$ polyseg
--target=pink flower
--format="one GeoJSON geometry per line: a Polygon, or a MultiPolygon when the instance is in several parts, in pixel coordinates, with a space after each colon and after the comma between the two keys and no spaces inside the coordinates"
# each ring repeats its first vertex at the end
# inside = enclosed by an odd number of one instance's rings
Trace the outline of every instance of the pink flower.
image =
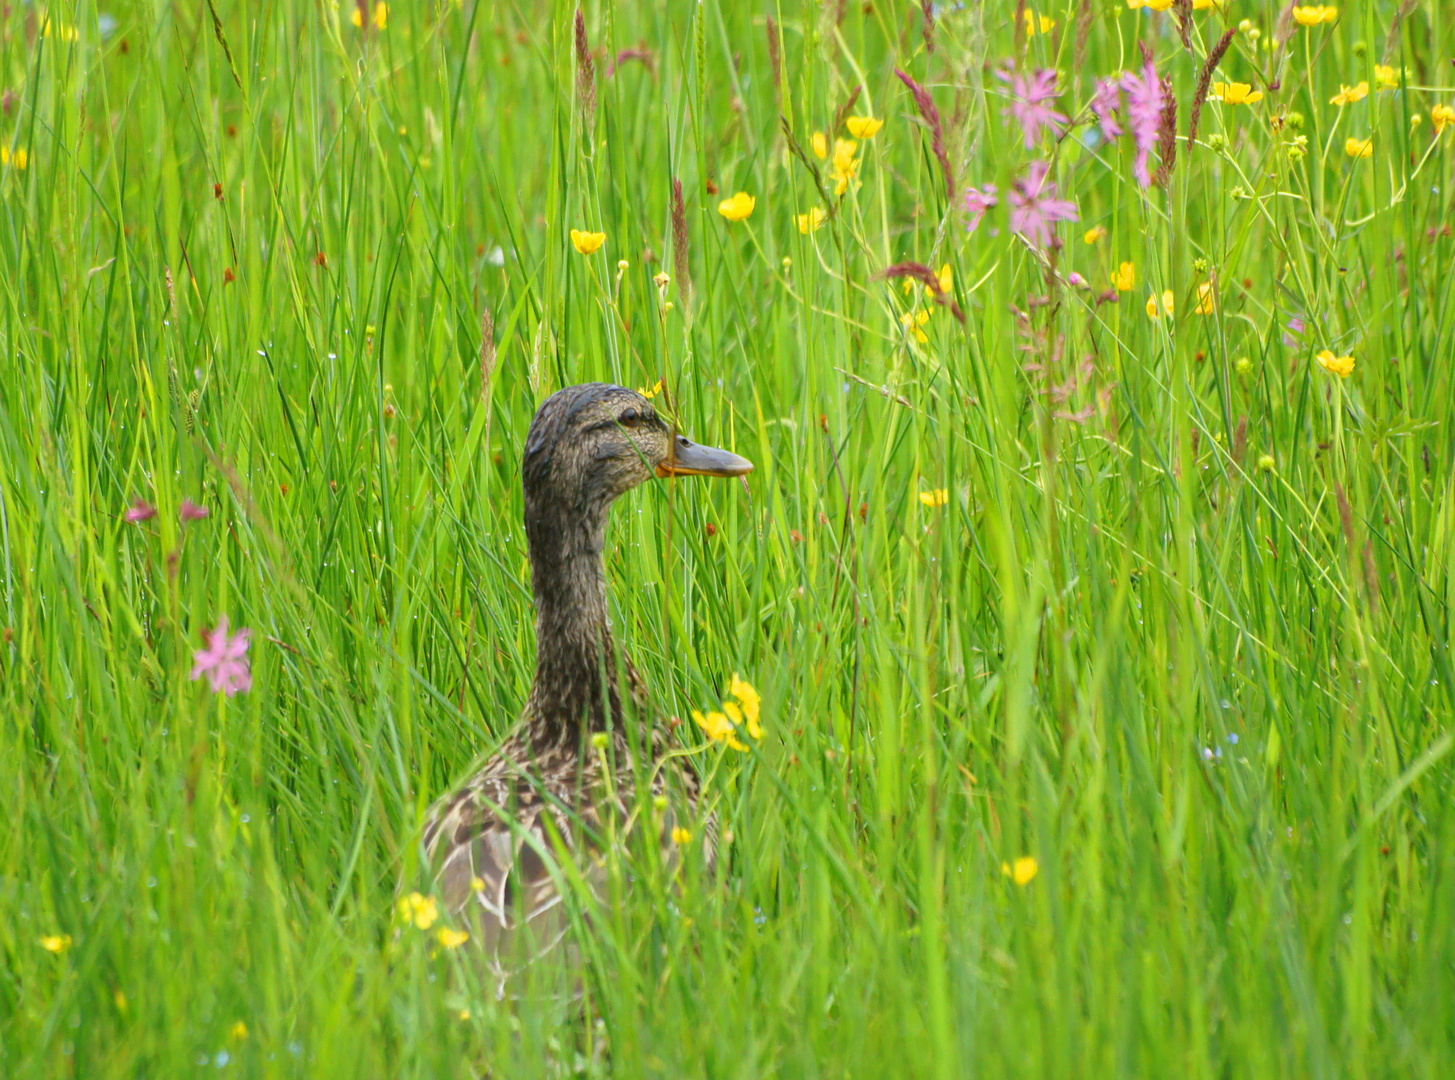
{"type": "Polygon", "coordinates": [[[964,197],[965,207],[968,214],[967,232],[975,232],[988,209],[998,205],[998,187],[992,183],[986,183],[982,189],[971,187],[966,191],[964,197]]]}
{"type": "Polygon", "coordinates": [[[194,667],[189,677],[194,681],[206,675],[213,690],[223,692],[229,697],[251,689],[252,679],[249,662],[246,656],[249,645],[250,630],[244,628],[229,638],[227,617],[222,615],[216,628],[204,635],[209,647],[194,653],[194,667]]]}
{"type": "Polygon", "coordinates": [[[131,507],[124,513],[124,520],[128,523],[140,523],[154,518],[157,514],[157,508],[139,497],[133,501],[131,507]]]}
{"type": "Polygon", "coordinates": [[[1132,132],[1136,142],[1137,154],[1134,171],[1140,185],[1144,188],[1150,187],[1152,180],[1149,167],[1149,153],[1158,141],[1162,111],[1165,104],[1162,85],[1153,63],[1148,59],[1141,75],[1128,72],[1121,77],[1121,86],[1128,96],[1127,113],[1132,132]]]}
{"type": "Polygon", "coordinates": [[[1025,176],[1014,183],[1015,190],[1008,196],[1012,207],[1010,221],[1011,230],[1039,247],[1050,245],[1054,221],[1079,221],[1079,211],[1074,202],[1056,199],[1057,185],[1047,179],[1050,167],[1049,163],[1037,161],[1029,165],[1025,176]]]}
{"type": "Polygon", "coordinates": [[[193,503],[190,499],[184,499],[180,511],[180,517],[183,522],[189,522],[204,519],[210,516],[210,508],[193,503]]]}
{"type": "Polygon", "coordinates": [[[1058,94],[1056,86],[1058,75],[1054,69],[1042,69],[1028,79],[1019,74],[1012,76],[1000,71],[997,76],[1011,84],[1013,101],[1008,112],[1022,125],[1025,149],[1033,149],[1043,127],[1050,129],[1053,135],[1059,135],[1058,125],[1068,123],[1068,118],[1052,109],[1049,104],[1058,94]]]}
{"type": "Polygon", "coordinates": [[[1077,272],[1072,271],[1067,278],[1068,284],[1079,289],[1090,289],[1090,282],[1077,272]]]}
{"type": "Polygon", "coordinates": [[[1099,120],[1103,137],[1108,141],[1113,141],[1123,133],[1123,129],[1116,118],[1116,111],[1121,105],[1121,87],[1116,79],[1105,79],[1098,82],[1096,93],[1090,104],[1092,110],[1099,120]]]}

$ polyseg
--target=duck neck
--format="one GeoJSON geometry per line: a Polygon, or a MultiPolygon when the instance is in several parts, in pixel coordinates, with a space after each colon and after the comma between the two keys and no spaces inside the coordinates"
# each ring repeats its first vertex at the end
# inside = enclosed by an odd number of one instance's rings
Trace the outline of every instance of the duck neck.
{"type": "Polygon", "coordinates": [[[602,556],[607,506],[575,507],[569,514],[528,502],[526,520],[533,579],[538,650],[536,672],[528,710],[539,731],[539,742],[578,746],[583,734],[621,725],[621,710],[616,657],[609,624],[607,591],[602,556]]]}

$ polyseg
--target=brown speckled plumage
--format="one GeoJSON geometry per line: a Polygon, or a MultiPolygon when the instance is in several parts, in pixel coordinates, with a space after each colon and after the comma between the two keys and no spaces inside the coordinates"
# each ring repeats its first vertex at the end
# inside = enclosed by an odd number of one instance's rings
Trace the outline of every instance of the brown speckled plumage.
{"type": "Polygon", "coordinates": [[[645,397],[622,387],[588,384],[560,390],[541,406],[527,436],[522,469],[538,643],[536,674],[520,727],[478,772],[431,807],[423,840],[444,907],[473,933],[502,977],[558,941],[569,926],[551,866],[563,848],[592,888],[601,886],[604,873],[598,854],[613,801],[618,837],[628,821],[662,821],[664,851],[672,852],[670,836],[681,809],[695,819],[699,778],[684,758],[667,758],[668,744],[636,672],[612,642],[602,555],[608,510],[616,498],[657,474],[741,475],[753,467],[744,459],[675,437],[645,397]],[[668,796],[668,812],[633,814],[639,777],[646,777],[651,796],[668,796]],[[624,707],[617,668],[625,671],[629,693],[624,707]],[[604,761],[609,764],[610,784],[604,782],[604,761]]]}

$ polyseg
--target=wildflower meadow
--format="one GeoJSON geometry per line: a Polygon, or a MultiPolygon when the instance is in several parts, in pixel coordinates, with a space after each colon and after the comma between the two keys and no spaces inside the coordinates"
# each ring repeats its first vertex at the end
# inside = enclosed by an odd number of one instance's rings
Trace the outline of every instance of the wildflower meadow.
{"type": "Polygon", "coordinates": [[[1455,1076],[1455,409],[1455,17],[1440,0],[1363,0],[1331,7],[1241,0],[575,2],[0,0],[0,1077],[411,1077],[1421,1077],[1455,1076]],[[673,826],[675,869],[609,850],[604,891],[567,868],[570,957],[523,994],[480,978],[472,932],[441,906],[420,850],[425,811],[513,730],[532,683],[536,644],[519,472],[526,428],[553,390],[591,380],[638,388],[681,432],[754,461],[748,477],[652,481],[617,503],[604,550],[614,634],[649,688],[656,723],[702,776],[708,814],[673,826]],[[694,842],[715,828],[715,864],[694,842]]]}

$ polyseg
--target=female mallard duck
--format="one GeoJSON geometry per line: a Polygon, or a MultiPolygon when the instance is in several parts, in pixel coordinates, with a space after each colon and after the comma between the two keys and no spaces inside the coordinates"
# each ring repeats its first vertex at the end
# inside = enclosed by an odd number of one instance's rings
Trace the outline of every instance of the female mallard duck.
{"type": "MultiPolygon", "coordinates": [[[[599,849],[609,802],[623,823],[630,819],[638,776],[650,777],[651,797],[668,793],[695,810],[699,780],[679,757],[672,768],[656,767],[668,749],[664,732],[657,726],[630,736],[625,727],[617,665],[625,669],[638,716],[649,721],[644,690],[628,659],[618,656],[611,635],[602,555],[608,511],[616,498],[654,476],[743,476],[754,468],[745,457],[676,437],[645,397],[624,387],[587,383],[558,391],[541,406],[528,433],[522,465],[526,531],[532,572],[538,646],[536,672],[520,729],[462,786],[436,803],[427,820],[423,841],[443,904],[473,930],[502,974],[516,961],[527,961],[557,941],[568,925],[550,863],[562,846],[577,853],[599,849]]],[[[583,859],[578,865],[588,882],[599,886],[599,860],[583,859]]],[[[669,836],[674,822],[669,812],[665,831],[669,836]]]]}

